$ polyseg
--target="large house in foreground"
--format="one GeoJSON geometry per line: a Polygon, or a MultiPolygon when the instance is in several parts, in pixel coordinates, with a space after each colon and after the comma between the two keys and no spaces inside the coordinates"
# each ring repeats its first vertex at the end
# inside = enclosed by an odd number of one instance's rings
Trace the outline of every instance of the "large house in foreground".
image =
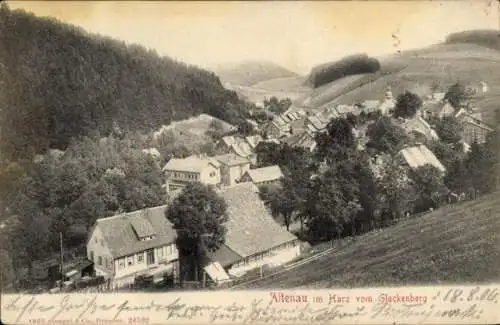
{"type": "Polygon", "coordinates": [[[221,190],[220,194],[227,203],[229,219],[225,226],[227,230],[225,244],[218,250],[208,256],[211,260],[219,263],[230,276],[239,276],[248,271],[264,265],[275,266],[281,265],[299,256],[300,252],[300,242],[296,236],[287,231],[275,221],[259,196],[257,187],[252,183],[246,182],[221,190]]]}
{"type": "Polygon", "coordinates": [[[108,279],[113,280],[113,286],[122,286],[133,282],[135,276],[143,274],[159,273],[163,274],[169,272],[174,274],[175,262],[178,258],[178,253],[175,243],[176,234],[170,223],[165,216],[166,205],[118,215],[106,218],[98,219],[90,232],[87,243],[87,258],[93,262],[97,275],[101,275],[108,279]]]}
{"type": "MultiPolygon", "coordinates": [[[[149,275],[162,277],[166,272],[175,276],[178,264],[178,251],[175,244],[176,232],[165,216],[166,206],[161,206],[96,220],[87,240],[87,258],[95,263],[96,274],[104,276],[111,281],[112,286],[118,287],[132,283],[137,275],[149,275]]],[[[300,254],[300,243],[297,237],[287,231],[275,221],[258,195],[258,188],[252,183],[248,182],[217,190],[227,203],[228,220],[225,225],[226,229],[225,243],[216,251],[208,254],[209,261],[205,268],[210,277],[215,266],[222,266],[218,273],[224,273],[227,278],[241,275],[250,270],[265,265],[276,266],[292,260],[300,254]]]]}

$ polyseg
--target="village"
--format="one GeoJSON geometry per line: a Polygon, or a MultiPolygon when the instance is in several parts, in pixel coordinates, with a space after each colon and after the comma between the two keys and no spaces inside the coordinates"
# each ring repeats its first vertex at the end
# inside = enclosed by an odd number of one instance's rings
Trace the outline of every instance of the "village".
{"type": "MultiPolygon", "coordinates": [[[[382,117],[388,118],[395,125],[402,129],[412,141],[412,145],[405,145],[396,152],[371,155],[369,165],[372,173],[378,178],[386,160],[392,158],[409,173],[423,166],[432,166],[444,176],[448,169],[426,145],[430,141],[441,141],[431,121],[448,117],[455,119],[462,126],[459,143],[465,155],[469,152],[472,144],[483,144],[495,127],[484,122],[479,109],[472,107],[468,101],[454,106],[450,103],[446,92],[435,92],[424,98],[414,115],[406,118],[393,116],[399,101],[388,86],[383,100],[370,100],[350,105],[334,105],[319,110],[306,107],[289,107],[286,112],[274,116],[270,121],[263,123],[250,120],[255,129],[252,135],[231,134],[221,137],[215,145],[217,155],[197,154],[182,158],[172,157],[161,167],[164,177],[164,187],[167,204],[97,219],[88,232],[85,256],[73,254],[61,244],[61,256],[32,263],[35,277],[42,279],[50,278],[54,286],[50,292],[88,290],[104,291],[137,288],[142,283],[169,283],[173,289],[179,281],[179,253],[176,243],[176,232],[164,213],[189,184],[196,183],[212,186],[227,204],[228,218],[224,243],[215,251],[208,254],[208,261],[203,265],[202,280],[196,279],[196,287],[227,287],[243,278],[258,278],[278,267],[298,261],[311,253],[310,245],[301,238],[296,223],[285,224],[276,215],[262,193],[273,187],[280,188],[285,174],[279,164],[261,167],[260,146],[286,146],[314,153],[317,148],[317,136],[329,132],[329,125],[333,120],[365,117],[352,128],[357,151],[366,151],[370,141],[368,134],[370,125],[382,117]]],[[[475,197],[478,193],[459,193],[449,192],[443,200],[449,203],[475,197]]],[[[488,95],[487,83],[481,82],[467,89],[471,97],[488,95]]],[[[158,159],[160,153],[154,148],[143,148],[144,153],[158,159]]],[[[121,173],[118,168],[109,173],[121,173]]],[[[405,211],[407,217],[414,212],[405,211]]],[[[300,229],[305,226],[301,220],[300,229]]]]}

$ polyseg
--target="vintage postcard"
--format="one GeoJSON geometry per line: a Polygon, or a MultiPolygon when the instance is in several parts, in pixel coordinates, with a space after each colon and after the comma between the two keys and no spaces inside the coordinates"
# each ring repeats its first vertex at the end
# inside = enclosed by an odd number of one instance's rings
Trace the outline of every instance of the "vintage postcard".
{"type": "Polygon", "coordinates": [[[319,324],[500,324],[500,7],[498,1],[192,1],[9,1],[0,2],[0,320],[6,324],[60,325],[81,324],[319,324]]]}

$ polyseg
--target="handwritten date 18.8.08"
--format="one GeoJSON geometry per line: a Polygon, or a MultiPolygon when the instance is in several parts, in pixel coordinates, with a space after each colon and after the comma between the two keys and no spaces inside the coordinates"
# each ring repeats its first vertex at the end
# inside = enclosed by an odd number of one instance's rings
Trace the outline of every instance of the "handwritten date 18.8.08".
{"type": "Polygon", "coordinates": [[[135,324],[139,325],[140,324],[142,325],[149,324],[149,317],[129,317],[128,320],[128,324],[135,324]]]}
{"type": "Polygon", "coordinates": [[[445,291],[438,291],[436,295],[433,298],[433,300],[440,299],[444,302],[450,302],[450,303],[470,301],[482,301],[489,302],[497,304],[498,302],[499,292],[497,288],[487,288],[475,287],[469,290],[465,290],[458,288],[452,288],[445,291]]]}

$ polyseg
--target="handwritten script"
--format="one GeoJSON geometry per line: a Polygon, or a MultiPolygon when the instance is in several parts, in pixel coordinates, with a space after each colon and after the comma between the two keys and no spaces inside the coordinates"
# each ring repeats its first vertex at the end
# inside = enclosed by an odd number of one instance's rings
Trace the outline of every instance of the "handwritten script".
{"type": "Polygon", "coordinates": [[[361,295],[347,290],[339,291],[314,291],[298,293],[294,292],[248,292],[244,295],[227,292],[203,293],[198,295],[173,293],[163,294],[155,294],[85,295],[81,294],[53,295],[6,295],[2,297],[2,321],[9,323],[111,323],[115,322],[124,323],[132,317],[148,317],[151,323],[164,323],[257,324],[292,324],[377,323],[394,321],[419,324],[440,322],[453,323],[483,323],[498,311],[499,288],[492,286],[482,287],[438,287],[434,289],[412,289],[417,295],[405,292],[409,288],[393,289],[366,289],[361,295]]]}

